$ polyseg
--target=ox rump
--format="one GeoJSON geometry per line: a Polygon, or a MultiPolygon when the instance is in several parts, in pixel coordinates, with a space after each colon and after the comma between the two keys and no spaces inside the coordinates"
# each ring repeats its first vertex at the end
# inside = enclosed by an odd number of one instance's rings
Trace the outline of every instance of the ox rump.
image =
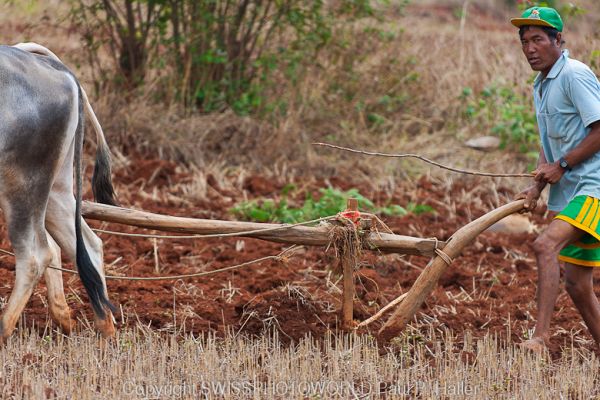
{"type": "Polygon", "coordinates": [[[47,287],[50,316],[66,332],[71,332],[74,323],[64,295],[61,271],[47,267],[60,267],[61,249],[76,265],[94,311],[96,326],[104,337],[114,335],[113,307],[108,298],[103,269],[102,242],[81,218],[81,203],[82,191],[81,162],[84,133],[84,107],[88,112],[97,135],[96,165],[92,182],[96,199],[108,204],[115,204],[110,174],[110,156],[103,132],[90,106],[86,95],[72,72],[50,50],[34,43],[25,43],[12,46],[0,46],[0,119],[0,206],[4,211],[10,240],[15,253],[16,265],[15,284],[0,321],[0,339],[4,340],[11,334],[37,282],[44,274],[47,287]]]}

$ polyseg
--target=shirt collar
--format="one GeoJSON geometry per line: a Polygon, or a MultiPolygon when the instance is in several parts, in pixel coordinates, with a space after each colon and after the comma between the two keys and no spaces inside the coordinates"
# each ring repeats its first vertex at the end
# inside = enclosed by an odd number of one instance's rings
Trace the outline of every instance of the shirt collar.
{"type": "MultiPolygon", "coordinates": [[[[556,78],[561,71],[565,65],[569,56],[569,49],[563,49],[561,56],[557,60],[546,77],[546,79],[552,79],[556,78]]],[[[542,79],[542,75],[540,72],[536,77],[534,81],[534,86],[540,83],[542,79]]]]}

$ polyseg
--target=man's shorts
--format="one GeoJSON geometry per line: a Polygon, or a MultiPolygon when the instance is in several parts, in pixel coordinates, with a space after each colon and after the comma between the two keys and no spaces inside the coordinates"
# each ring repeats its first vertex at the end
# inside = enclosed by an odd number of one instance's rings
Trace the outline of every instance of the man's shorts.
{"type": "Polygon", "coordinates": [[[593,267],[600,267],[600,231],[599,227],[600,217],[600,200],[589,196],[581,195],[574,198],[569,203],[555,218],[563,220],[575,227],[587,232],[580,240],[562,249],[558,258],[562,261],[577,265],[593,267]]]}

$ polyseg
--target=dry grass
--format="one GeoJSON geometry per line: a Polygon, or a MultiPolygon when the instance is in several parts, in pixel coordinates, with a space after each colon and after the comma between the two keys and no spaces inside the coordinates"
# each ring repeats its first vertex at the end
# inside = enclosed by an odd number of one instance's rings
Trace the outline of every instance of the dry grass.
{"type": "Polygon", "coordinates": [[[407,334],[395,342],[391,351],[381,355],[376,343],[368,336],[330,335],[322,341],[306,338],[292,346],[282,346],[277,336],[266,334],[258,339],[232,335],[223,339],[211,336],[197,337],[182,334],[160,335],[141,327],[135,330],[122,331],[116,341],[101,347],[96,337],[88,333],[67,337],[52,333],[41,338],[36,334],[22,333],[11,338],[0,353],[1,371],[0,379],[3,398],[67,398],[90,399],[139,398],[217,398],[221,399],[256,398],[302,399],[307,398],[348,399],[377,398],[460,398],[481,399],[498,398],[525,399],[590,398],[600,395],[598,381],[599,361],[593,354],[567,349],[560,359],[552,361],[545,357],[531,355],[488,336],[476,341],[466,338],[465,344],[458,344],[449,333],[407,334]]]}

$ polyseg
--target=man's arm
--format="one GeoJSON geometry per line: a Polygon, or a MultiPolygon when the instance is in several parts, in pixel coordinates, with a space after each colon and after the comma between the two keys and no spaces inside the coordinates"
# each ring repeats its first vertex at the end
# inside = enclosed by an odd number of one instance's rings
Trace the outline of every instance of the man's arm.
{"type": "MultiPolygon", "coordinates": [[[[571,168],[572,168],[588,159],[599,151],[600,151],[600,120],[590,124],[591,130],[587,136],[583,139],[581,143],[563,157],[571,168]]],[[[540,183],[548,183],[553,184],[559,181],[565,172],[563,168],[560,166],[558,161],[551,163],[546,163],[542,165],[539,165],[535,172],[535,180],[540,183]]]]}
{"type": "MultiPolygon", "coordinates": [[[[535,172],[538,171],[544,166],[548,164],[544,151],[542,146],[539,154],[538,161],[535,172]]],[[[545,187],[547,183],[547,181],[534,179],[534,183],[537,187],[540,193],[545,187]]]]}
{"type": "MultiPolygon", "coordinates": [[[[527,210],[532,211],[536,208],[538,200],[541,194],[547,183],[543,180],[534,180],[534,182],[527,188],[518,194],[514,199],[525,199],[524,208],[527,210]]],[[[538,159],[537,167],[536,171],[538,171],[542,166],[547,165],[547,162],[543,148],[541,148],[538,159]]]]}

